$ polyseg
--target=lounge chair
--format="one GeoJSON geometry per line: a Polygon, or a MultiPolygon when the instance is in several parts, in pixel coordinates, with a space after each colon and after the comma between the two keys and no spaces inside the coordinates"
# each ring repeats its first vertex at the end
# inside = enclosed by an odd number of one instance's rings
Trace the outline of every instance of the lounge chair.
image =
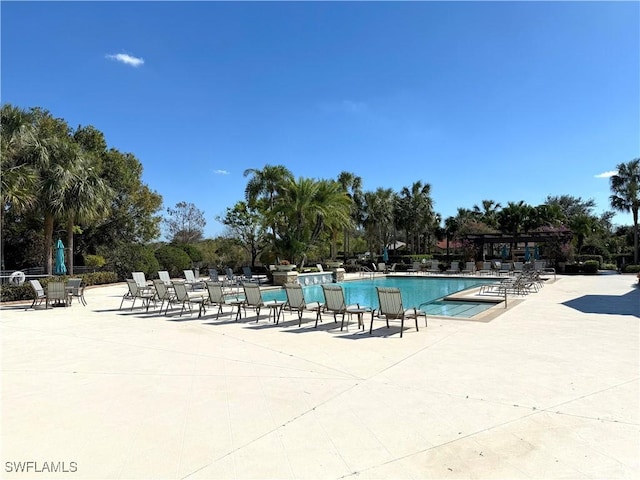
{"type": "Polygon", "coordinates": [[[431,273],[440,274],[441,272],[438,260],[431,259],[433,260],[430,260],[430,264],[427,270],[427,273],[431,273]]]}
{"type": "Polygon", "coordinates": [[[159,278],[167,287],[171,286],[171,279],[169,274],[168,271],[158,271],[158,274],[159,278]]]}
{"type": "Polygon", "coordinates": [[[512,264],[509,262],[501,262],[498,269],[498,274],[501,275],[503,274],[510,275],[512,270],[512,264]]]}
{"type": "Polygon", "coordinates": [[[401,292],[399,288],[381,287],[376,287],[380,307],[372,312],[370,330],[370,335],[372,332],[374,317],[385,317],[388,329],[389,327],[389,319],[401,319],[400,336],[401,338],[403,335],[404,319],[415,319],[416,330],[418,331],[418,317],[424,317],[425,321],[425,326],[427,326],[427,317],[425,313],[415,308],[405,309],[403,308],[401,292]]]}
{"type": "Polygon", "coordinates": [[[166,310],[167,312],[171,303],[175,303],[176,299],[175,292],[172,283],[169,288],[162,279],[156,279],[152,281],[156,291],[155,301],[161,301],[160,312],[161,314],[164,304],[165,300],[167,302],[167,306],[166,310]]]}
{"type": "Polygon", "coordinates": [[[485,274],[488,275],[492,272],[491,264],[492,263],[488,261],[484,261],[483,260],[481,269],[477,272],[478,274],[483,275],[485,274]]]}
{"type": "Polygon", "coordinates": [[[462,271],[463,274],[472,274],[476,272],[476,269],[475,262],[471,261],[465,263],[465,266],[462,271]]]}
{"type": "Polygon", "coordinates": [[[446,273],[451,274],[456,274],[460,273],[459,262],[457,261],[455,261],[450,263],[450,267],[446,272],[446,273]]]}
{"type": "Polygon", "coordinates": [[[217,319],[223,311],[223,306],[227,305],[233,307],[239,307],[244,301],[236,295],[229,294],[225,294],[223,290],[223,285],[221,282],[209,281],[205,281],[205,285],[207,290],[208,296],[207,306],[209,305],[218,306],[218,311],[216,315],[217,319]]]}
{"type": "Polygon", "coordinates": [[[243,281],[254,282],[258,282],[256,283],[261,284],[263,280],[265,280],[268,278],[264,275],[259,275],[253,274],[251,267],[247,266],[243,266],[245,267],[242,267],[243,271],[243,281]]]}
{"type": "Polygon", "coordinates": [[[83,306],[88,305],[84,297],[84,291],[85,287],[81,278],[72,278],[67,281],[67,289],[70,295],[70,301],[75,297],[81,302],[83,306]]]}
{"type": "Polygon", "coordinates": [[[361,306],[358,304],[347,305],[345,300],[343,288],[339,285],[322,285],[325,301],[324,311],[333,312],[334,316],[334,322],[337,322],[337,315],[342,314],[341,331],[343,331],[345,315],[348,315],[347,329],[348,327],[349,320],[353,314],[357,314],[359,327],[364,328],[363,314],[371,310],[367,307],[361,306]]]}
{"type": "Polygon", "coordinates": [[[41,304],[44,300],[47,309],[48,307],[47,296],[42,286],[38,280],[29,280],[29,284],[30,283],[34,291],[34,299],[32,305],[26,309],[35,308],[36,303],[41,304]]]}
{"type": "Polygon", "coordinates": [[[385,262],[379,262],[377,265],[377,271],[384,273],[388,273],[387,267],[385,262]]]}
{"type": "Polygon", "coordinates": [[[196,278],[194,271],[195,270],[187,269],[183,271],[185,278],[184,284],[193,290],[203,287],[203,282],[196,278]]]}
{"type": "Polygon", "coordinates": [[[524,269],[524,263],[522,262],[513,262],[513,273],[522,273],[524,269]]]}
{"type": "Polygon", "coordinates": [[[133,310],[136,300],[139,299],[142,301],[142,307],[146,306],[146,310],[148,311],[150,302],[153,301],[155,302],[156,294],[155,290],[150,287],[141,288],[138,284],[134,279],[127,279],[128,291],[123,297],[119,309],[121,309],[123,304],[125,300],[131,300],[132,302],[131,310],[133,310]]]}
{"type": "Polygon", "coordinates": [[[273,313],[275,323],[278,323],[280,314],[285,302],[278,301],[274,300],[270,301],[264,301],[261,294],[260,286],[255,283],[244,283],[243,287],[245,295],[245,301],[240,303],[236,317],[236,320],[241,317],[241,309],[245,309],[245,317],[247,308],[252,308],[256,310],[256,322],[258,322],[261,308],[269,308],[269,319],[273,313]]]}
{"type": "Polygon", "coordinates": [[[318,263],[317,265],[316,263],[316,267],[318,271],[319,272],[323,272],[324,270],[322,264],[318,263]]]}
{"type": "Polygon", "coordinates": [[[291,311],[297,311],[299,319],[299,328],[301,325],[301,321],[304,311],[309,311],[316,312],[316,321],[315,326],[317,327],[318,320],[320,319],[323,306],[323,304],[319,302],[313,302],[307,303],[304,297],[303,289],[300,284],[285,284],[284,287],[287,298],[287,302],[285,306],[287,308],[291,311]]]}
{"type": "Polygon", "coordinates": [[[180,317],[187,308],[191,314],[193,312],[191,305],[198,305],[198,318],[200,318],[205,310],[205,304],[207,300],[207,293],[203,291],[194,292],[194,291],[188,292],[185,283],[174,281],[173,286],[175,293],[175,299],[176,303],[181,303],[182,307],[181,306],[180,317]]]}
{"type": "Polygon", "coordinates": [[[419,262],[413,262],[411,268],[410,266],[407,270],[407,272],[412,273],[416,273],[416,274],[421,272],[421,263],[419,262]]]}

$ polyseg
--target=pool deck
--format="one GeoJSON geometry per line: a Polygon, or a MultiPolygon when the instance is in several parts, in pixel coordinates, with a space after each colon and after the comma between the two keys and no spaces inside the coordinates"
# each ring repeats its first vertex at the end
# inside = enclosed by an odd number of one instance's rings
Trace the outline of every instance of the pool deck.
{"type": "Polygon", "coordinates": [[[342,333],[328,315],[316,330],[310,313],[299,329],[297,317],[287,313],[277,326],[267,321],[265,311],[257,324],[254,315],[235,323],[229,313],[217,320],[210,310],[204,318],[118,310],[126,284],[86,289],[87,307],[76,302],[69,308],[25,310],[24,305],[4,306],[0,311],[2,399],[0,478],[153,479],[640,479],[640,292],[634,275],[558,276],[556,281],[514,303],[486,321],[467,321],[430,317],[428,327],[407,328],[400,339],[397,323],[387,330],[382,321],[375,321],[373,336],[353,323],[342,333]]]}

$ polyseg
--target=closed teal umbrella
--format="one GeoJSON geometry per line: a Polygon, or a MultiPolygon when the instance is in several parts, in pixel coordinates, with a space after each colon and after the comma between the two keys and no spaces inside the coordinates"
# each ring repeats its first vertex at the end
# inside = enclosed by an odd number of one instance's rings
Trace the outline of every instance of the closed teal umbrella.
{"type": "Polygon", "coordinates": [[[64,255],[64,246],[61,240],[59,239],[56,244],[55,260],[54,273],[57,275],[62,275],[66,274],[67,270],[64,261],[65,260],[64,255]]]}
{"type": "Polygon", "coordinates": [[[526,246],[525,249],[524,257],[527,262],[529,261],[531,256],[529,246],[526,246]]]}

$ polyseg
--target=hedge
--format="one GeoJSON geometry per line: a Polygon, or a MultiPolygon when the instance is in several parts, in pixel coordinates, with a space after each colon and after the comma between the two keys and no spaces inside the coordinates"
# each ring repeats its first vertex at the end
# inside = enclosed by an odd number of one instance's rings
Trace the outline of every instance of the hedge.
{"type": "MultiPolygon", "coordinates": [[[[28,281],[21,285],[16,285],[6,284],[0,285],[0,301],[4,302],[30,300],[34,299],[34,292],[31,285],[28,281]]],[[[83,284],[87,286],[109,284],[118,282],[118,275],[114,272],[95,272],[79,275],[74,275],[73,278],[83,278],[83,284]]],[[[38,279],[45,290],[49,281],[66,281],[70,276],[58,276],[38,279]]]]}

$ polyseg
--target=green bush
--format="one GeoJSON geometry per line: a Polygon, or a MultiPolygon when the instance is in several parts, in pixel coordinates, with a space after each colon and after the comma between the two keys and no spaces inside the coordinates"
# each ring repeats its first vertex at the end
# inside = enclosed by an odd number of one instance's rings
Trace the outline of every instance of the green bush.
{"type": "Polygon", "coordinates": [[[596,260],[587,260],[582,266],[582,270],[584,273],[591,274],[597,273],[598,269],[599,262],[596,260]]]}
{"type": "Polygon", "coordinates": [[[84,255],[84,262],[85,266],[101,268],[102,267],[107,263],[105,258],[103,256],[99,255],[92,255],[86,254],[88,255],[84,255]]]}
{"type": "Polygon", "coordinates": [[[575,261],[579,263],[583,263],[585,264],[589,261],[596,261],[599,267],[603,262],[603,257],[600,255],[576,255],[575,257],[575,261]]]}
{"type": "Polygon", "coordinates": [[[202,262],[203,258],[202,252],[196,246],[189,244],[183,244],[176,246],[181,249],[188,255],[192,262],[196,263],[198,262],[202,262]]]}
{"type": "Polygon", "coordinates": [[[624,273],[639,273],[640,271],[640,265],[627,265],[624,269],[624,273]]]}
{"type": "Polygon", "coordinates": [[[617,268],[616,264],[608,263],[603,263],[601,268],[604,270],[617,270],[617,268]]]}
{"type": "Polygon", "coordinates": [[[183,249],[170,245],[164,245],[155,250],[155,257],[161,270],[165,270],[169,272],[170,277],[179,277],[183,275],[183,270],[191,268],[192,261],[188,254],[183,249]]]}
{"type": "Polygon", "coordinates": [[[131,273],[135,271],[140,271],[144,273],[147,278],[153,278],[157,276],[157,272],[160,268],[157,260],[152,249],[146,245],[124,245],[117,248],[112,254],[107,263],[108,269],[117,273],[119,281],[127,278],[131,278],[131,273]]]}

